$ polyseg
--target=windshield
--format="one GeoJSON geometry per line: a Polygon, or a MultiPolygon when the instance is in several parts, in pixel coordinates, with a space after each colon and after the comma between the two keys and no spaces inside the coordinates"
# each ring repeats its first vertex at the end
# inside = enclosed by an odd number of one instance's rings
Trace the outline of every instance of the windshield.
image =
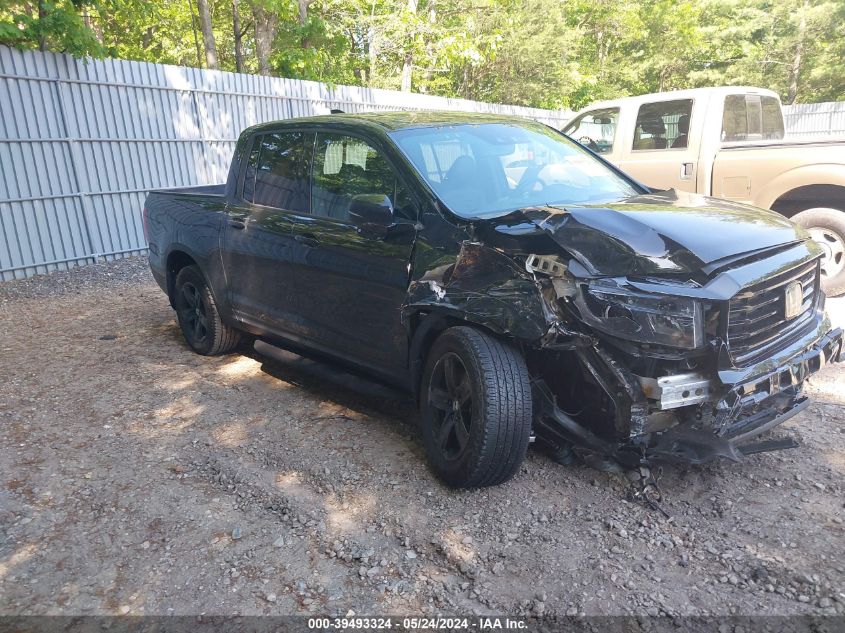
{"type": "Polygon", "coordinates": [[[465,124],[400,130],[392,133],[391,137],[446,206],[457,215],[467,218],[494,217],[516,209],[539,205],[592,204],[606,203],[642,193],[636,186],[612,170],[578,145],[546,126],[529,122],[465,124]]]}

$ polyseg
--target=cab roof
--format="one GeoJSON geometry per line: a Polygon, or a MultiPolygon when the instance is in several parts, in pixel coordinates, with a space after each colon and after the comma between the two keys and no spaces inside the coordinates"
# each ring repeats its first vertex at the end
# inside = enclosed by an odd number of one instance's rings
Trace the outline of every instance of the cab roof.
{"type": "Polygon", "coordinates": [[[390,132],[403,129],[427,127],[437,127],[450,125],[527,122],[531,120],[521,117],[480,113],[445,111],[398,111],[396,112],[377,112],[354,114],[341,113],[301,118],[280,120],[261,124],[248,128],[253,132],[263,132],[286,127],[307,124],[321,124],[335,126],[349,125],[350,127],[374,129],[383,132],[390,132]]]}
{"type": "Polygon", "coordinates": [[[646,102],[650,103],[680,99],[693,99],[701,97],[714,95],[721,96],[736,94],[753,94],[772,97],[780,100],[779,95],[771,90],[750,86],[721,86],[713,87],[672,90],[658,93],[652,93],[593,102],[583,108],[573,115],[572,120],[582,113],[598,109],[626,105],[639,105],[646,102]]]}

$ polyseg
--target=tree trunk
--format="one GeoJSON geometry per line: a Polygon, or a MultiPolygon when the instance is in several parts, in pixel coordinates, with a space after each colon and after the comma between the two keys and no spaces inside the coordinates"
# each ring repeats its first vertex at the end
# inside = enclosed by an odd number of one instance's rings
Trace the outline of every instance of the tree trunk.
{"type": "Polygon", "coordinates": [[[412,68],[413,56],[412,52],[408,51],[405,54],[401,76],[401,92],[410,92],[412,88],[412,68]]]}
{"type": "Polygon", "coordinates": [[[238,4],[238,0],[232,0],[233,31],[236,66],[236,72],[240,73],[244,72],[244,58],[242,36],[243,34],[241,30],[240,19],[238,4]]]}
{"type": "Polygon", "coordinates": [[[256,55],[260,74],[269,76],[271,72],[269,60],[276,31],[278,19],[277,15],[266,10],[257,4],[252,5],[254,20],[255,42],[256,55]]]}
{"type": "Polygon", "coordinates": [[[218,66],[217,55],[208,0],[197,0],[200,25],[202,33],[205,52],[206,68],[217,70],[218,66]]]}
{"type": "Polygon", "coordinates": [[[39,0],[38,5],[38,20],[40,29],[39,30],[39,50],[43,52],[47,50],[46,39],[43,28],[43,24],[46,16],[46,12],[43,0],[39,0]]]}
{"type": "MultiPolygon", "coordinates": [[[[298,18],[300,27],[305,27],[308,22],[308,8],[314,0],[298,0],[298,18]]],[[[305,49],[314,47],[310,37],[304,36],[300,45],[305,49]]]]}
{"type": "Polygon", "coordinates": [[[189,7],[191,16],[191,23],[196,50],[197,58],[197,67],[202,68],[201,50],[197,33],[193,10],[193,0],[188,0],[189,7]]]}
{"type": "Polygon", "coordinates": [[[148,27],[144,32],[142,36],[141,43],[142,49],[146,50],[152,45],[154,36],[154,31],[153,27],[148,27]]]}
{"type": "MultiPolygon", "coordinates": [[[[413,54],[412,50],[407,50],[404,57],[401,78],[401,91],[406,92],[410,92],[412,88],[413,54]]],[[[416,14],[417,10],[418,0],[408,0],[407,10],[412,14],[416,14]]]]}
{"type": "Polygon", "coordinates": [[[368,30],[368,38],[367,53],[368,59],[367,86],[373,87],[376,74],[376,70],[378,58],[378,45],[376,39],[375,29],[371,26],[368,30]]]}
{"type": "Polygon", "coordinates": [[[798,37],[794,55],[789,74],[789,87],[786,101],[788,105],[792,105],[797,98],[799,86],[799,78],[806,35],[806,15],[808,8],[808,0],[804,0],[798,29],[798,37]]]}
{"type": "Polygon", "coordinates": [[[83,7],[81,15],[84,26],[92,32],[100,44],[103,45],[103,31],[99,24],[94,21],[87,7],[83,7]]]}

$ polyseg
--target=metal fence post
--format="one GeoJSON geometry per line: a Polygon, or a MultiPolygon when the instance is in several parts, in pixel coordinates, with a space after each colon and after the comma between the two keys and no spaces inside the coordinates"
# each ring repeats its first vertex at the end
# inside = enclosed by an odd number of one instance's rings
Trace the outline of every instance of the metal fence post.
{"type": "Polygon", "coordinates": [[[192,104],[198,132],[201,149],[202,150],[204,182],[199,184],[209,184],[210,179],[207,142],[199,109],[196,86],[192,86],[190,89],[192,104]]]}

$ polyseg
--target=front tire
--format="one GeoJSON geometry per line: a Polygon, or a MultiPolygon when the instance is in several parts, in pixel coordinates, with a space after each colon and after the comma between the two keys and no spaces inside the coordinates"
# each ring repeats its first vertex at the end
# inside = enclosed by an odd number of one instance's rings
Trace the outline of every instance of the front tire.
{"type": "Polygon", "coordinates": [[[176,279],[174,303],[179,324],[186,342],[196,353],[209,356],[229,353],[238,346],[241,336],[239,331],[224,324],[220,316],[216,302],[198,266],[187,266],[179,272],[176,279]]]}
{"type": "Polygon", "coordinates": [[[421,412],[422,436],[432,469],[447,485],[458,488],[473,488],[497,485],[511,478],[518,470],[525,456],[532,428],[532,401],[530,380],[524,359],[517,348],[470,327],[462,326],[448,329],[436,340],[428,356],[421,386],[421,412]]]}
{"type": "Polygon", "coordinates": [[[806,229],[823,250],[821,282],[823,289],[827,295],[833,297],[845,294],[845,212],[830,208],[813,208],[800,212],[791,219],[806,229]]]}

